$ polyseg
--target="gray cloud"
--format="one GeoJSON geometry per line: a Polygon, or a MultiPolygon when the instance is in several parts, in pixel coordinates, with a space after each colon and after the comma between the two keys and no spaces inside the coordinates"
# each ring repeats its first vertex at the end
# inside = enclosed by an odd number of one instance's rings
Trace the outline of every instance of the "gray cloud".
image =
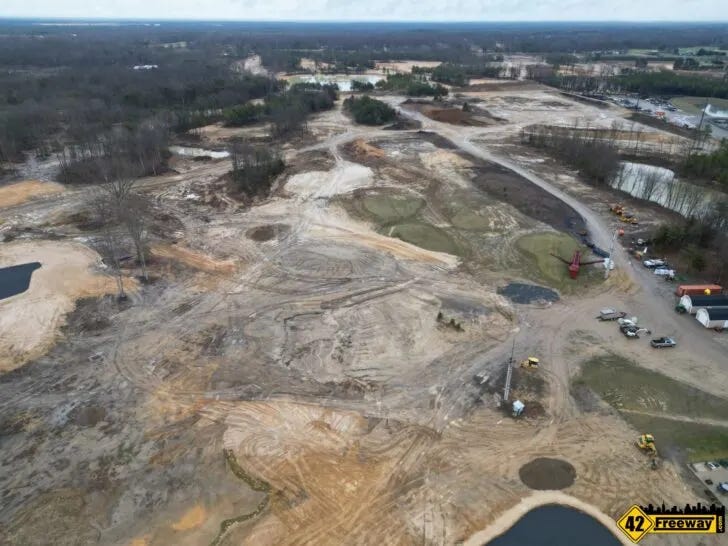
{"type": "Polygon", "coordinates": [[[487,21],[519,20],[526,21],[553,20],[612,20],[635,21],[641,20],[710,21],[725,14],[725,0],[651,0],[641,2],[626,0],[466,0],[366,0],[362,2],[342,0],[65,0],[1,0],[0,16],[63,17],[104,17],[168,19],[267,20],[354,20],[487,21]]]}

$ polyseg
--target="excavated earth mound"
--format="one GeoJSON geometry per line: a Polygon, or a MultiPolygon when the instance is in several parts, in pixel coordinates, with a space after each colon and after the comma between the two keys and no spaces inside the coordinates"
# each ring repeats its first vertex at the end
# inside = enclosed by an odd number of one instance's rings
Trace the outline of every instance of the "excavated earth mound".
{"type": "Polygon", "coordinates": [[[574,467],[566,461],[560,459],[544,458],[537,458],[519,468],[519,475],[523,483],[532,489],[541,490],[558,490],[563,489],[572,485],[576,477],[576,471],[574,467]]]}

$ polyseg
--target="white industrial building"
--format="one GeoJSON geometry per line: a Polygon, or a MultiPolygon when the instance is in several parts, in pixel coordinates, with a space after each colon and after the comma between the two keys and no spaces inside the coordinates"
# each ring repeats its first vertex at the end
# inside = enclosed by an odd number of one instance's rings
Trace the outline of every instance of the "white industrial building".
{"type": "Polygon", "coordinates": [[[680,298],[679,305],[685,309],[685,311],[691,314],[696,314],[699,309],[706,309],[719,308],[728,309],[728,295],[712,295],[708,296],[702,295],[685,295],[680,298]]]}
{"type": "Polygon", "coordinates": [[[696,319],[707,328],[711,328],[719,330],[728,328],[728,309],[699,309],[696,314],[696,319]]]}

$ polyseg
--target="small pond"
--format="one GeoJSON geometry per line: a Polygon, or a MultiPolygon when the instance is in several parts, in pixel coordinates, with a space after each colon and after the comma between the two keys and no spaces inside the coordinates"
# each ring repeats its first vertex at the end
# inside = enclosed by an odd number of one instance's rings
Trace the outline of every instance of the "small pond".
{"type": "Polygon", "coordinates": [[[42,266],[39,262],[33,262],[14,266],[0,268],[0,300],[11,297],[24,292],[28,289],[33,272],[42,266]]]}
{"type": "Polygon", "coordinates": [[[548,288],[535,285],[520,283],[511,283],[504,287],[497,289],[497,293],[506,297],[515,303],[522,304],[528,304],[534,302],[554,302],[559,300],[559,296],[557,292],[548,288]]]}
{"type": "Polygon", "coordinates": [[[201,158],[208,157],[212,159],[221,159],[230,157],[230,153],[227,151],[221,151],[209,150],[201,148],[181,146],[170,146],[169,148],[170,152],[176,155],[195,158],[201,158]]]}
{"type": "Polygon", "coordinates": [[[505,533],[487,543],[488,546],[620,546],[621,542],[615,537],[613,533],[592,517],[578,510],[566,506],[553,504],[542,506],[530,511],[505,533]]]}

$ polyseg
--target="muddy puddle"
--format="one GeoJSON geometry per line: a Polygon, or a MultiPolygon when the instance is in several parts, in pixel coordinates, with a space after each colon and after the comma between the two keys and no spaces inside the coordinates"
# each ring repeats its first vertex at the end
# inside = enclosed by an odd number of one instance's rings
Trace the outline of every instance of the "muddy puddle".
{"type": "Polygon", "coordinates": [[[615,537],[613,533],[598,521],[589,515],[574,508],[556,504],[551,504],[536,508],[528,512],[512,527],[504,534],[487,543],[487,546],[551,546],[558,545],[583,546],[618,546],[622,543],[615,537]]]}
{"type": "Polygon", "coordinates": [[[559,300],[559,296],[557,292],[548,288],[535,285],[520,283],[511,283],[506,286],[497,290],[498,293],[508,298],[515,303],[522,304],[527,304],[537,302],[554,302],[559,300]]]}
{"type": "Polygon", "coordinates": [[[270,224],[249,229],[246,233],[246,236],[254,241],[261,242],[269,241],[275,239],[277,240],[282,238],[290,232],[290,226],[283,224],[270,224]]]}
{"type": "Polygon", "coordinates": [[[34,262],[2,268],[0,268],[0,300],[6,299],[26,291],[29,287],[33,272],[41,267],[40,262],[34,262]]]}

